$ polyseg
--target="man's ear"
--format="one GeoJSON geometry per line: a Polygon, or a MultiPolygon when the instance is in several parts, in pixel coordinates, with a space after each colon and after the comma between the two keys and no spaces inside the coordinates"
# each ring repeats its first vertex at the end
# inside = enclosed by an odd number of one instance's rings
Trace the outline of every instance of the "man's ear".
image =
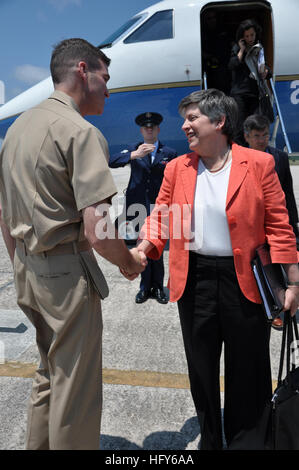
{"type": "Polygon", "coordinates": [[[87,65],[85,61],[80,61],[77,65],[77,70],[79,74],[80,77],[84,80],[86,79],[87,75],[87,65]]]}

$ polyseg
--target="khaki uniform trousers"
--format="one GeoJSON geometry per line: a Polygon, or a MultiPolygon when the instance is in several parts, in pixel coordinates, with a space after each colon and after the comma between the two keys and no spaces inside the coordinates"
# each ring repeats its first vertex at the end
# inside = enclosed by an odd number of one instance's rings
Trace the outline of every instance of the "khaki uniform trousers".
{"type": "Polygon", "coordinates": [[[44,449],[63,450],[99,449],[100,427],[102,399],[102,366],[101,362],[102,322],[100,298],[91,284],[81,263],[80,254],[73,254],[49,256],[41,255],[26,255],[25,250],[17,246],[14,262],[15,280],[19,306],[36,328],[36,339],[41,358],[41,364],[35,375],[29,404],[26,448],[32,450],[44,449]]]}

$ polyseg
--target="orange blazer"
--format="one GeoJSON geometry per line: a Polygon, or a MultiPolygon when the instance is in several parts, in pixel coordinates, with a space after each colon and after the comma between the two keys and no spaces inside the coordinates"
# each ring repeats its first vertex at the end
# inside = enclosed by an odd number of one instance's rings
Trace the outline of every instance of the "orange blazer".
{"type": "MultiPolygon", "coordinates": [[[[252,302],[262,303],[251,267],[251,261],[254,257],[256,248],[267,241],[270,246],[271,259],[273,263],[297,263],[296,239],[291,226],[285,204],[285,197],[275,170],[275,163],[272,155],[232,144],[232,163],[228,187],[226,206],[226,213],[230,234],[235,267],[239,285],[244,295],[252,302]]],[[[169,277],[168,286],[170,290],[170,301],[175,302],[181,297],[184,291],[188,275],[191,220],[197,176],[199,156],[193,152],[176,158],[167,164],[162,184],[153,210],[141,229],[139,238],[149,240],[154,246],[147,256],[153,259],[158,259],[161,255],[166,243],[169,237],[169,277]]]]}

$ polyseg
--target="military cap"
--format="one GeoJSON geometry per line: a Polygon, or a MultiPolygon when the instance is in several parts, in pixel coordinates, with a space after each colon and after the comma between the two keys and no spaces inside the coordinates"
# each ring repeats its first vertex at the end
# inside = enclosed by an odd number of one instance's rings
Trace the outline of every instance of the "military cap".
{"type": "Polygon", "coordinates": [[[135,120],[136,124],[142,127],[151,127],[155,125],[159,125],[162,122],[163,118],[159,113],[151,112],[147,112],[137,116],[135,120]]]}

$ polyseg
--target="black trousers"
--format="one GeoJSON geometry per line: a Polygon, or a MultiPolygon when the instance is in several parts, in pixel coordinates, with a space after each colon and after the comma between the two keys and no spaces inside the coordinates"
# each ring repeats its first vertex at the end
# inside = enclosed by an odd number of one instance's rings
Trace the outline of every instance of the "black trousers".
{"type": "Polygon", "coordinates": [[[234,95],[233,97],[237,103],[238,107],[238,118],[237,129],[234,141],[240,145],[246,146],[247,145],[244,137],[243,124],[245,120],[249,115],[254,114],[259,114],[259,100],[258,96],[242,95],[234,95]]]}
{"type": "Polygon", "coordinates": [[[164,270],[163,254],[158,260],[154,260],[148,259],[148,263],[145,269],[141,274],[140,289],[142,290],[149,291],[153,288],[158,288],[163,290],[164,270]]]}
{"type": "Polygon", "coordinates": [[[219,257],[203,256],[190,252],[190,261],[188,279],[184,293],[178,303],[182,331],[188,366],[191,391],[198,417],[201,430],[201,449],[223,449],[220,391],[220,356],[224,344],[225,380],[224,428],[225,438],[229,449],[258,449],[263,448],[262,436],[254,431],[261,417],[266,402],[271,399],[272,391],[269,345],[270,329],[261,306],[247,300],[240,290],[235,271],[233,257],[219,257]]]}

